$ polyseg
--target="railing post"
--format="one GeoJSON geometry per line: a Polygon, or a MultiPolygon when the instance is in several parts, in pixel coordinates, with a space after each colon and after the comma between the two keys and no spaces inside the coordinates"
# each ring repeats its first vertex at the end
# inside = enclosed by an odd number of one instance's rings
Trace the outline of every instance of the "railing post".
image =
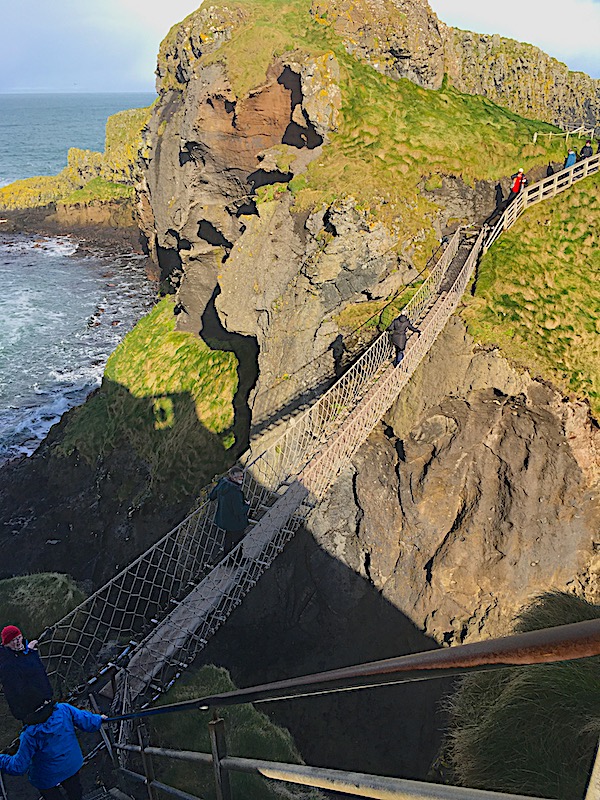
{"type": "Polygon", "coordinates": [[[219,718],[209,722],[209,730],[215,780],[217,800],[231,800],[232,796],[229,775],[227,771],[222,768],[221,764],[221,760],[227,756],[227,750],[225,734],[225,724],[223,719],[219,718]]]}
{"type": "Polygon", "coordinates": [[[143,769],[146,780],[146,787],[149,800],[156,800],[156,796],[152,785],[155,779],[154,769],[151,757],[145,750],[149,746],[147,729],[144,724],[140,723],[137,728],[137,735],[141,753],[141,757],[143,769]]]}

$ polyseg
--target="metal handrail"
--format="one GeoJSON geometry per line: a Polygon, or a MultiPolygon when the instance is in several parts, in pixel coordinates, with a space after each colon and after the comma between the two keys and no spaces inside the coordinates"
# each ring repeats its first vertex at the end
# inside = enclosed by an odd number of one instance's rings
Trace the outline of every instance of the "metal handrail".
{"type": "MultiPolygon", "coordinates": [[[[342,792],[346,794],[379,800],[543,800],[530,796],[516,795],[381,776],[371,774],[255,759],[227,756],[219,761],[220,769],[256,775],[267,779],[330,791],[342,792]]],[[[188,751],[176,751],[163,748],[146,747],[144,754],[209,764],[213,764],[212,755],[188,751]]],[[[164,791],[180,800],[201,800],[182,791],[155,781],[147,782],[145,776],[127,769],[121,769],[124,774],[153,788],[164,791]]],[[[118,745],[120,750],[141,753],[141,747],[133,745],[118,745]]]]}

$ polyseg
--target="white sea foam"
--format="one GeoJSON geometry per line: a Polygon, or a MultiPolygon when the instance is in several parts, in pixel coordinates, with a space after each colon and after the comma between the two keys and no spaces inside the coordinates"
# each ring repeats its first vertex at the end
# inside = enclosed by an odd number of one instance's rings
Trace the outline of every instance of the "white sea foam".
{"type": "Polygon", "coordinates": [[[99,385],[107,358],[126,333],[153,303],[154,287],[146,278],[143,259],[138,256],[108,260],[74,255],[77,244],[67,236],[41,240],[0,234],[0,276],[4,289],[0,301],[0,462],[24,453],[30,454],[65,411],[82,402],[90,391],[99,385]]]}

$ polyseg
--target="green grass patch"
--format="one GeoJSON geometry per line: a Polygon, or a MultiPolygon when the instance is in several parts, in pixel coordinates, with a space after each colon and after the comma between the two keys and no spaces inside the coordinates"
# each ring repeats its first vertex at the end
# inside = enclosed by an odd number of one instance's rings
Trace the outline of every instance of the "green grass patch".
{"type": "MultiPolygon", "coordinates": [[[[600,732],[600,685],[598,681],[599,657],[560,663],[490,671],[471,675],[464,679],[450,703],[450,732],[444,751],[460,784],[467,787],[565,800],[580,800],[584,795],[600,732]]],[[[557,592],[543,595],[520,616],[515,629],[520,632],[600,618],[600,606],[592,605],[572,595],[557,592]]]]}
{"type": "MultiPolygon", "coordinates": [[[[288,731],[272,723],[265,714],[258,712],[251,704],[224,708],[219,712],[225,722],[228,751],[229,755],[297,764],[303,763],[288,731]]],[[[151,724],[150,742],[161,747],[211,753],[208,727],[212,712],[193,712],[156,717],[151,724]]],[[[198,764],[155,759],[155,767],[160,781],[207,800],[216,798],[212,767],[205,767],[198,764]]],[[[203,667],[193,675],[182,679],[158,704],[179,702],[234,690],[235,686],[226,670],[211,665],[203,667]]],[[[230,773],[233,795],[248,800],[275,800],[279,798],[317,800],[323,796],[316,790],[279,784],[253,775],[230,773]]]]}
{"type": "Polygon", "coordinates": [[[413,296],[423,281],[419,282],[408,287],[393,298],[351,304],[345,307],[339,314],[334,317],[335,322],[343,333],[355,332],[360,328],[372,329],[374,333],[379,330],[387,328],[413,296]]]}
{"type": "Polygon", "coordinates": [[[106,128],[105,153],[75,148],[69,149],[66,167],[57,176],[41,176],[16,181],[0,189],[0,210],[5,210],[41,207],[61,201],[68,205],[75,203],[84,203],[92,201],[108,201],[118,198],[131,198],[135,195],[133,187],[138,171],[137,163],[142,141],[142,131],[150,118],[152,106],[120,112],[108,118],[106,128]]]}
{"type": "Polygon", "coordinates": [[[65,197],[62,201],[65,205],[71,205],[81,203],[89,203],[94,201],[103,202],[119,199],[133,199],[134,195],[134,191],[133,187],[118,183],[108,181],[101,177],[97,177],[88,182],[82,189],[76,190],[65,197]]]}
{"type": "Polygon", "coordinates": [[[232,430],[234,421],[233,399],[238,387],[237,360],[233,353],[210,349],[201,339],[191,334],[176,331],[172,299],[166,297],[129,333],[108,360],[102,386],[84,405],[72,412],[57,450],[58,454],[68,454],[77,449],[90,464],[117,448],[131,448],[148,465],[149,487],[170,486],[173,494],[191,494],[228,463],[226,449],[233,444],[232,430]]]}
{"type": "Polygon", "coordinates": [[[478,342],[498,345],[503,353],[561,388],[589,400],[594,415],[600,419],[600,252],[593,233],[600,225],[600,174],[577,183],[566,192],[527,211],[519,221],[496,242],[480,263],[475,295],[462,313],[470,332],[478,342]]]}

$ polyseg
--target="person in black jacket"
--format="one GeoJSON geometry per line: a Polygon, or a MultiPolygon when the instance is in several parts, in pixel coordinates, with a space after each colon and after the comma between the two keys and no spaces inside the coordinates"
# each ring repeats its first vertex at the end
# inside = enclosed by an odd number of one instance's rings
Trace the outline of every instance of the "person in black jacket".
{"type": "Polygon", "coordinates": [[[394,361],[394,366],[398,366],[404,358],[404,353],[407,341],[407,331],[409,330],[421,335],[421,330],[412,325],[408,317],[404,314],[401,314],[395,318],[387,329],[391,336],[391,340],[396,350],[394,361]]]}
{"type": "Polygon", "coordinates": [[[234,466],[228,472],[227,476],[222,478],[213,488],[209,495],[209,500],[216,500],[217,506],[214,520],[216,525],[225,531],[224,550],[225,557],[241,540],[248,523],[249,504],[245,500],[242,488],[244,473],[240,467],[234,466]]]}
{"type": "Polygon", "coordinates": [[[591,141],[588,140],[585,145],[581,150],[579,156],[579,160],[587,159],[593,155],[593,149],[592,151],[591,141]]]}
{"type": "Polygon", "coordinates": [[[0,649],[0,679],[8,706],[13,716],[26,724],[35,724],[39,712],[52,700],[53,690],[37,650],[37,640],[27,643],[18,627],[9,624],[1,632],[2,645],[0,649]]]}

